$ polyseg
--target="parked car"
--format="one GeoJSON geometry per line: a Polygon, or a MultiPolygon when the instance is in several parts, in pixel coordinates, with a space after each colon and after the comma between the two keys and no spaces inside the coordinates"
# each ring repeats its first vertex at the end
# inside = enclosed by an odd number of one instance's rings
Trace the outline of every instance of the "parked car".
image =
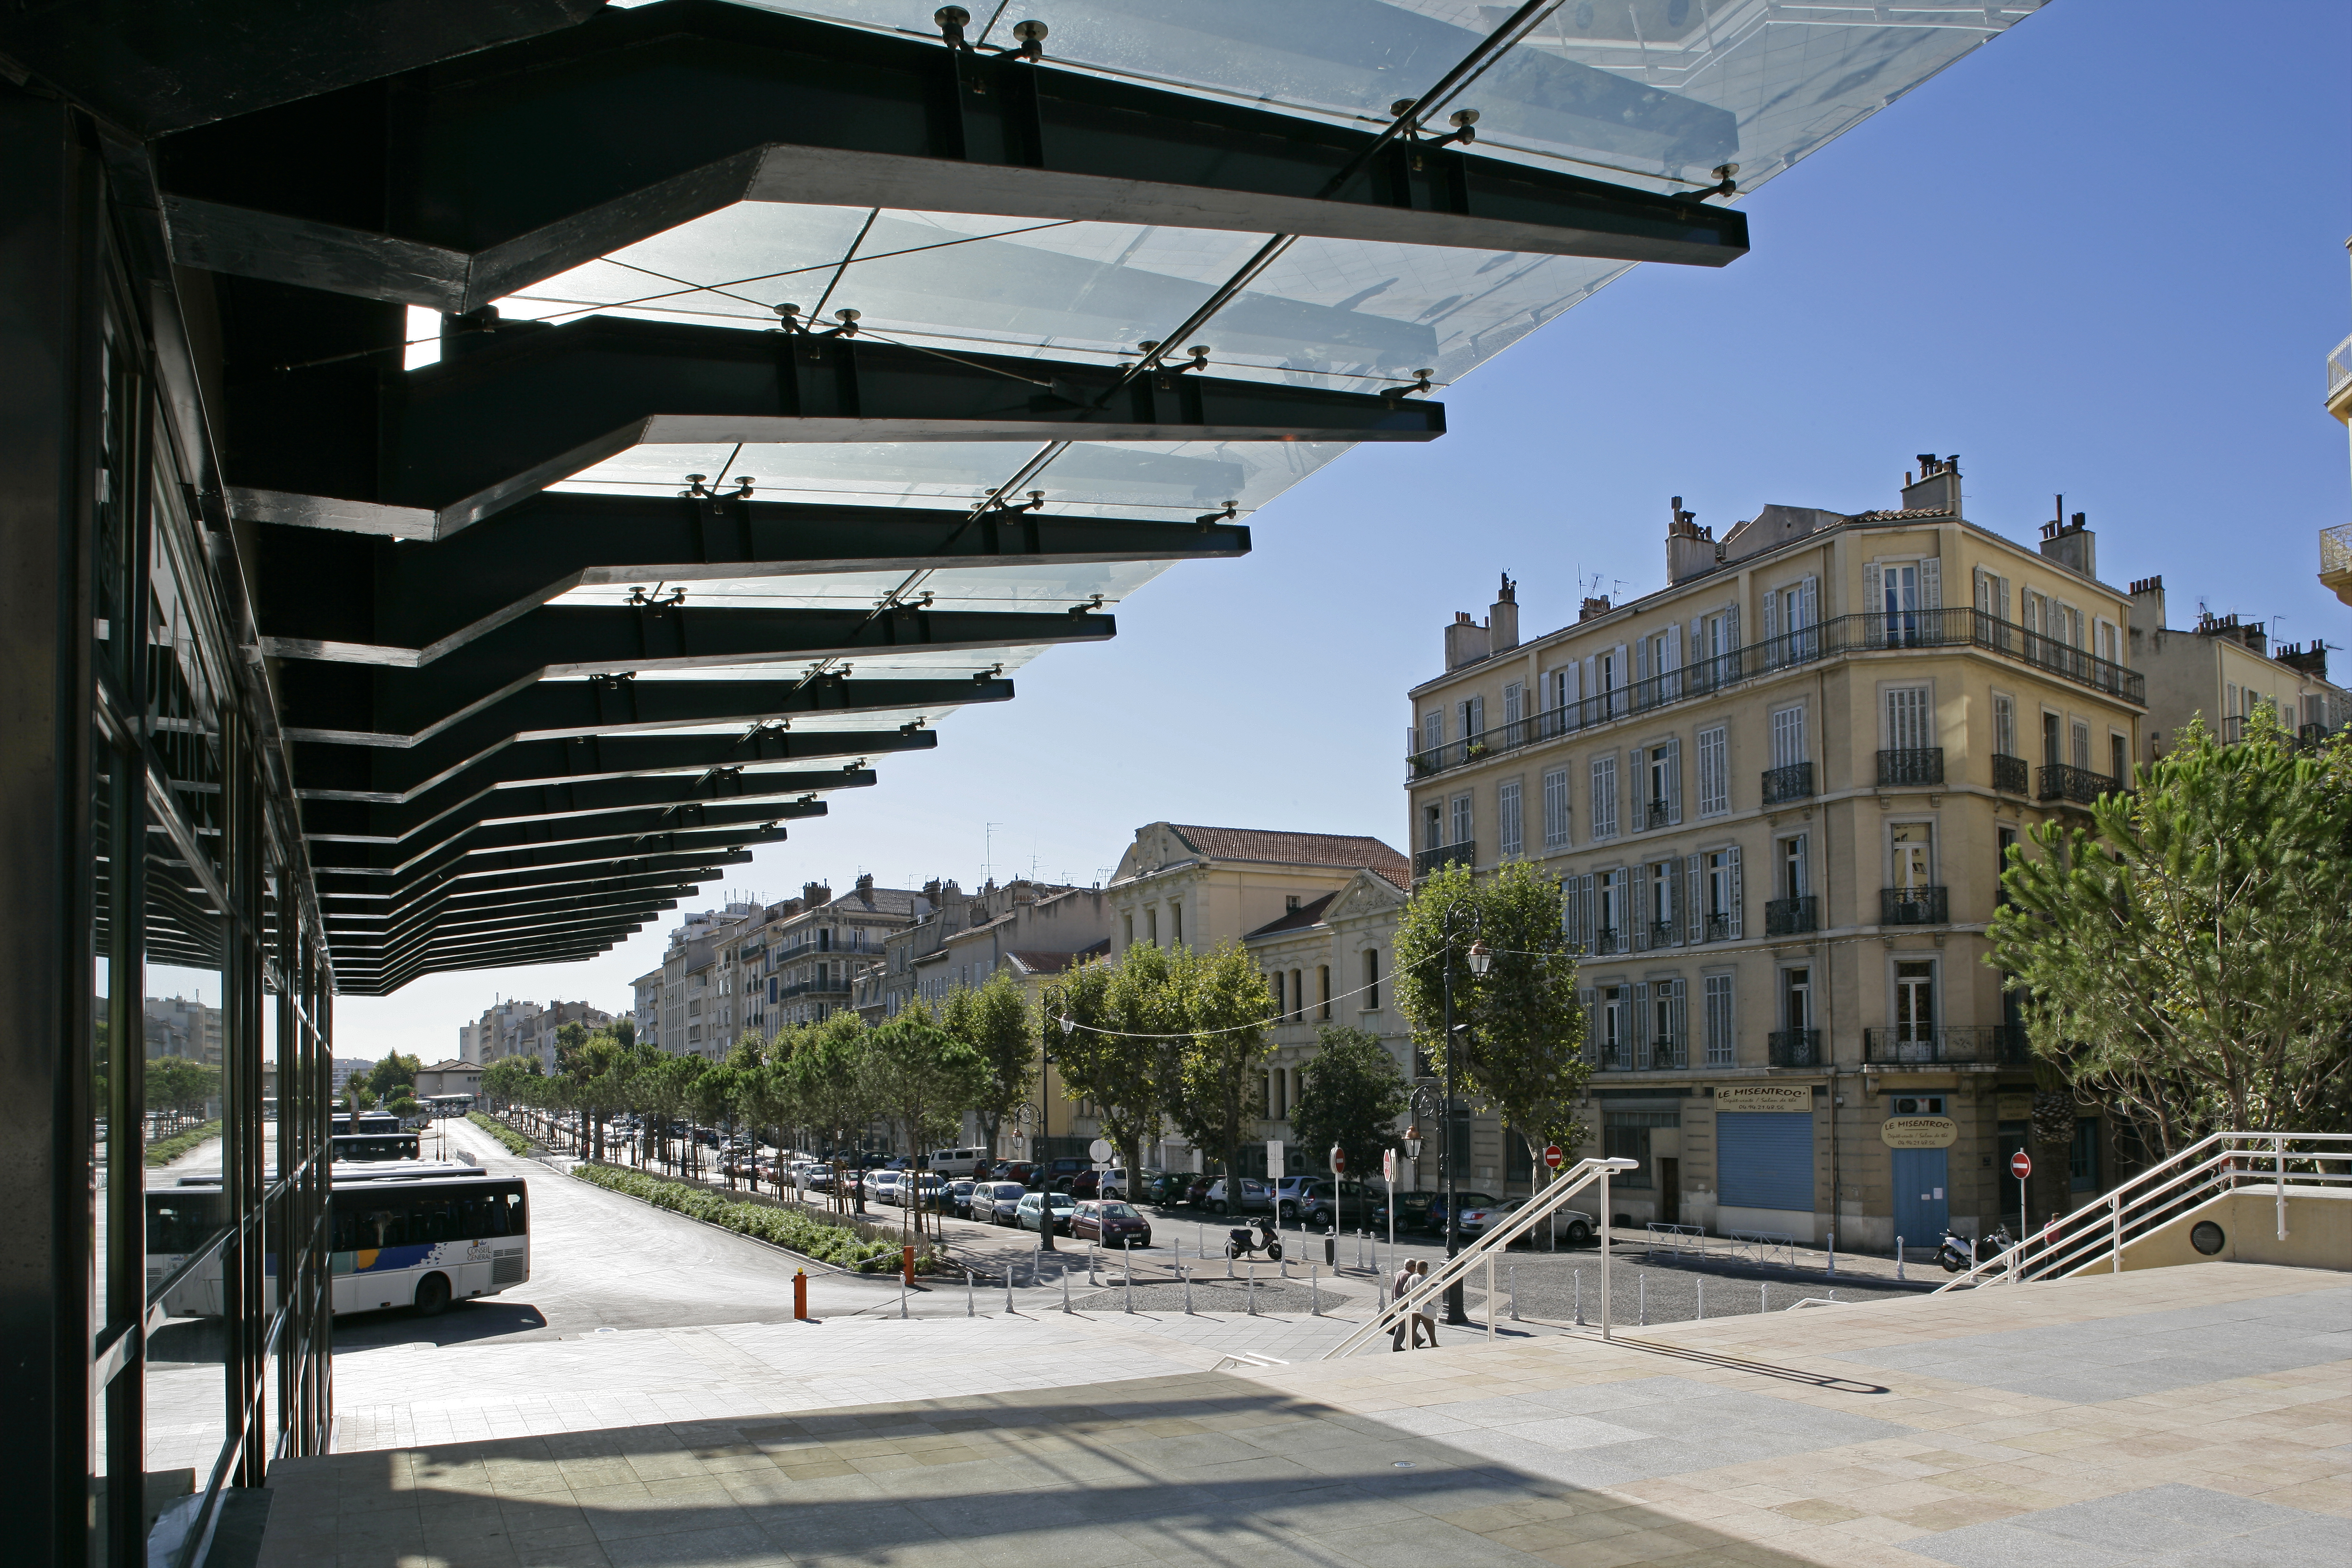
{"type": "Polygon", "coordinates": [[[1168,1173],[1153,1168],[1146,1168],[1136,1173],[1120,1168],[1114,1168],[1102,1173],[1096,1196],[1104,1199],[1120,1199],[1130,1202],[1155,1201],[1168,1173]]]}
{"type": "Polygon", "coordinates": [[[1213,1184],[1213,1179],[1205,1173],[1195,1173],[1185,1179],[1176,1202],[1185,1205],[1201,1206],[1205,1205],[1209,1189],[1213,1184]]]}
{"type": "Polygon", "coordinates": [[[989,1162],[988,1151],[975,1147],[936,1150],[925,1158],[928,1168],[950,1179],[970,1176],[982,1164],[989,1162]]]}
{"type": "Polygon", "coordinates": [[[973,1193],[982,1184],[968,1177],[955,1180],[948,1184],[946,1205],[948,1210],[960,1217],[970,1217],[973,1193]]]}
{"type": "Polygon", "coordinates": [[[1121,1200],[1094,1200],[1078,1204],[1069,1222],[1069,1233],[1074,1239],[1095,1241],[1110,1249],[1127,1247],[1146,1247],[1152,1246],[1150,1222],[1131,1205],[1121,1200]]]}
{"type": "Polygon", "coordinates": [[[864,1173],[864,1193],[871,1202],[897,1204],[899,1200],[897,1190],[904,1173],[899,1170],[886,1169],[864,1173]]]}
{"type": "Polygon", "coordinates": [[[1042,1231],[1049,1222],[1056,1234],[1068,1234],[1070,1222],[1076,1209],[1076,1203],[1064,1193],[1045,1191],[1024,1193],[1016,1205],[1015,1223],[1021,1229],[1042,1231]]]}
{"type": "Polygon", "coordinates": [[[1148,1172],[1143,1185],[1142,1199],[1155,1204],[1174,1205],[1182,1203],[1194,1177],[1190,1173],[1148,1172]]]}
{"type": "Polygon", "coordinates": [[[971,1203],[971,1218],[998,1226],[1015,1225],[1018,1205],[1027,1194],[1027,1188],[1018,1181],[1001,1181],[987,1184],[976,1188],[971,1203]]]}
{"type": "MultiPolygon", "coordinates": [[[[1563,1208],[1553,1213],[1549,1226],[1539,1222],[1528,1236],[1519,1238],[1514,1245],[1541,1245],[1552,1237],[1564,1246],[1583,1246],[1598,1227],[1592,1215],[1563,1208]]],[[[1484,1235],[1490,1227],[1507,1223],[1532,1200],[1526,1197],[1513,1197],[1483,1208],[1465,1209],[1460,1219],[1460,1233],[1466,1238],[1484,1235]]]]}
{"type": "Polygon", "coordinates": [[[1324,1177],[1285,1177],[1281,1183],[1277,1202],[1278,1213],[1284,1219],[1296,1219],[1303,1215],[1307,1224],[1317,1228],[1328,1227],[1334,1224],[1342,1194],[1351,1213],[1361,1209],[1363,1195],[1359,1184],[1350,1183],[1335,1191],[1333,1182],[1324,1177]]]}
{"type": "Polygon", "coordinates": [[[1032,1165],[1027,1180],[1034,1190],[1053,1190],[1064,1183],[1066,1179],[1092,1169],[1091,1161],[1081,1158],[1059,1158],[1032,1165]]]}
{"type": "Polygon", "coordinates": [[[1270,1192],[1265,1184],[1255,1178],[1240,1178],[1240,1196],[1237,1202],[1227,1200],[1227,1182],[1221,1178],[1210,1183],[1202,1201],[1211,1213],[1222,1216],[1234,1213],[1270,1210],[1272,1206],[1270,1192]]]}
{"type": "Polygon", "coordinates": [[[944,1178],[928,1172],[905,1173],[898,1185],[897,1202],[903,1206],[934,1209],[945,1207],[945,1196],[949,1184],[944,1178]]]}
{"type": "Polygon", "coordinates": [[[1052,1190],[1068,1194],[1076,1201],[1084,1201],[1098,1197],[1100,1179],[1104,1173],[1093,1168],[1056,1177],[1052,1184],[1052,1190]]]}
{"type": "MultiPolygon", "coordinates": [[[[1444,1194],[1433,1194],[1423,1215],[1423,1226],[1432,1232],[1442,1233],[1446,1227],[1446,1202],[1444,1194]]],[[[1494,1207],[1497,1201],[1492,1194],[1474,1192],[1459,1192],[1456,1195],[1463,1212],[1494,1207]]]]}

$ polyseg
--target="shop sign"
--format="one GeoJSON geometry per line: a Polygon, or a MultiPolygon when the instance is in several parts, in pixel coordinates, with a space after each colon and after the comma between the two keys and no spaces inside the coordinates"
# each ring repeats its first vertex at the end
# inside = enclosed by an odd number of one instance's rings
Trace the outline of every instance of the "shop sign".
{"type": "Polygon", "coordinates": [[[1720,1111],[1811,1112],[1814,1096],[1810,1087],[1799,1085],[1741,1085],[1717,1088],[1713,1099],[1714,1109],[1720,1111]]]}
{"type": "Polygon", "coordinates": [[[1891,1149],[1937,1149],[1949,1147],[1956,1142],[1958,1131],[1957,1122],[1949,1118],[1936,1116],[1892,1117],[1882,1121],[1880,1131],[1883,1142],[1891,1149]]]}
{"type": "Polygon", "coordinates": [[[1996,1097],[1996,1112],[1998,1120],[2007,1121],[2022,1121],[2031,1120],[2033,1095],[2031,1091],[2021,1092],[2000,1092],[1996,1097]]]}

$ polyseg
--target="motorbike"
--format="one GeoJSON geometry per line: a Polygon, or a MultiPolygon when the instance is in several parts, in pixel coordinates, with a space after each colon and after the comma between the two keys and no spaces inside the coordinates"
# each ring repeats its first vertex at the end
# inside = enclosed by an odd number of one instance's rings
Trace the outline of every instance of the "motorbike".
{"type": "Polygon", "coordinates": [[[1972,1242],[1947,1226],[1937,1250],[1937,1261],[1948,1273],[1961,1273],[1976,1264],[1995,1258],[2014,1245],[2004,1226],[1972,1242]]]}
{"type": "Polygon", "coordinates": [[[1250,1225],[1230,1229],[1224,1253],[1229,1260],[1240,1260],[1262,1250],[1269,1261],[1280,1261],[1283,1256],[1283,1247],[1272,1215],[1261,1215],[1250,1225]]]}

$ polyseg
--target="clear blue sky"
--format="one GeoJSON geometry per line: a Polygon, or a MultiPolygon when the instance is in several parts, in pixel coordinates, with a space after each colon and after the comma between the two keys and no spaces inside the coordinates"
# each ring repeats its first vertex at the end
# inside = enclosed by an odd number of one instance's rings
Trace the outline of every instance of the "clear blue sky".
{"type": "MultiPolygon", "coordinates": [[[[1159,819],[1377,835],[1404,845],[1403,690],[1437,671],[1441,627],[1456,609],[1484,615],[1500,570],[1515,575],[1529,636],[1573,618],[1579,573],[1615,594],[1659,586],[1670,494],[1719,531],[1771,501],[1854,510],[1890,505],[1916,452],[1960,453],[1970,519],[2030,541],[2060,491],[2095,528],[2104,579],[2164,574],[2176,626],[2199,605],[2273,620],[2281,639],[2352,644],[2352,614],[2316,584],[2316,531],[2350,512],[2346,433],[2322,408],[2324,355],[2352,326],[2345,238],[2352,230],[2352,7],[2325,0],[2239,0],[2224,8],[2160,0],[2060,0],[1769,184],[1750,204],[1754,252],[1725,270],[1640,268],[1450,390],[1444,441],[1356,450],[1256,514],[1252,557],[1177,568],[1120,607],[1114,644],[1051,653],[1019,672],[1017,701],[948,720],[936,753],[883,760],[877,788],[834,797],[834,812],[730,879],[775,899],[811,879],[980,879],[991,822],[997,875],[1106,876],[1137,826],[1159,819]]],[[[629,980],[656,963],[667,931],[654,928],[593,963],[432,977],[388,999],[337,1002],[338,1055],[453,1054],[457,1026],[501,994],[627,1005],[629,980]]]]}

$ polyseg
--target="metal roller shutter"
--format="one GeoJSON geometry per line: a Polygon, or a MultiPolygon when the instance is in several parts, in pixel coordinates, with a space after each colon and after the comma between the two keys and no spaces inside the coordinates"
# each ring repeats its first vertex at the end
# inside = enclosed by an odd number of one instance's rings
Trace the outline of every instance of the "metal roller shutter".
{"type": "Polygon", "coordinates": [[[1814,1209],[1813,1116],[1801,1112],[1722,1112],[1717,1116],[1718,1202],[1726,1206],[1803,1211],[1814,1209]]]}

